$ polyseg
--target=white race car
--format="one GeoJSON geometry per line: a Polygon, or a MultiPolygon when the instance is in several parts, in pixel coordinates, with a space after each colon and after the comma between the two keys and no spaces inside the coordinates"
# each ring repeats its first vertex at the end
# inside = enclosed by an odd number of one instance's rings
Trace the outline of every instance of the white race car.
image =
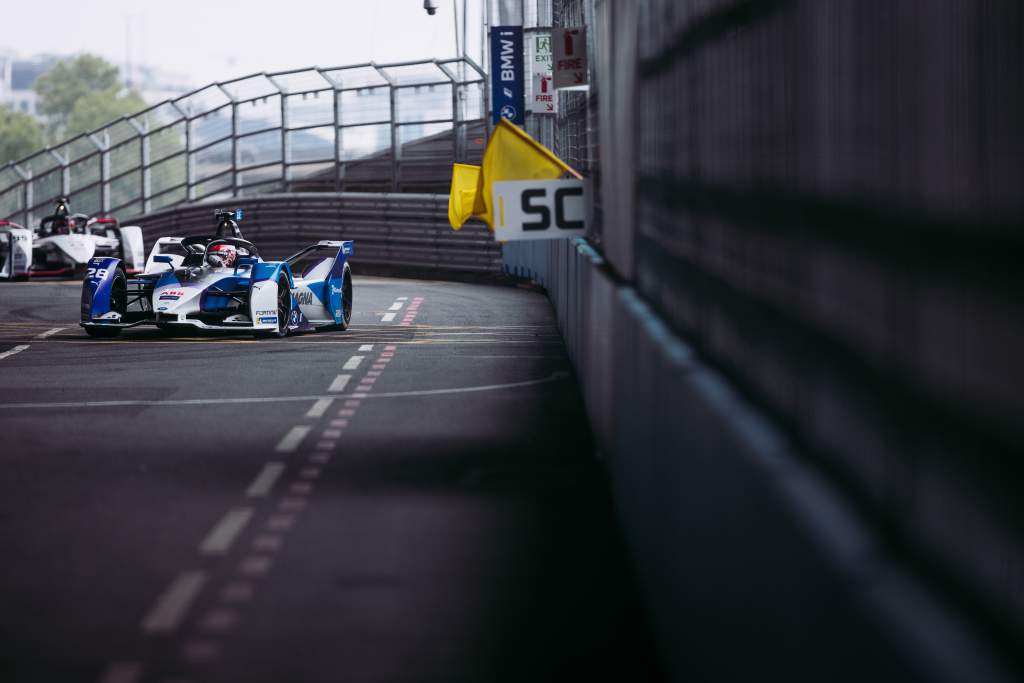
{"type": "Polygon", "coordinates": [[[95,256],[119,258],[128,273],[140,273],[144,266],[144,250],[142,232],[138,226],[120,226],[116,218],[110,217],[91,218],[83,214],[70,214],[67,198],[59,198],[53,215],[44,217],[35,231],[30,232],[20,226],[0,223],[0,240],[0,252],[6,245],[10,268],[0,267],[0,277],[11,279],[30,276],[85,275],[88,261],[95,256]],[[22,256],[27,251],[31,258],[23,265],[22,256]]]}

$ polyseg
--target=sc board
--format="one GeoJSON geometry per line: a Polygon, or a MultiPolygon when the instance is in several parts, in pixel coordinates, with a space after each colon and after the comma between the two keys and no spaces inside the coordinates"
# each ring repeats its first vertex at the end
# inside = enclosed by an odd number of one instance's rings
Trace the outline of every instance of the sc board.
{"type": "Polygon", "coordinates": [[[493,187],[493,204],[496,218],[494,228],[495,239],[501,241],[573,238],[583,236],[586,230],[586,181],[571,179],[556,180],[533,180],[494,182],[493,187]]]}

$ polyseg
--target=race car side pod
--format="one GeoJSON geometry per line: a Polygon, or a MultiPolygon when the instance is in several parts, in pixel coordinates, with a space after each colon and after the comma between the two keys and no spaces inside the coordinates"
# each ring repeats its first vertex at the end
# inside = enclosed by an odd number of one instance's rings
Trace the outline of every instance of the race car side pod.
{"type": "Polygon", "coordinates": [[[32,262],[32,231],[5,220],[0,220],[0,249],[4,252],[0,258],[0,279],[27,279],[32,262]]]}
{"type": "MultiPolygon", "coordinates": [[[[290,291],[294,286],[294,279],[290,267],[287,262],[258,262],[252,265],[250,285],[249,303],[250,307],[249,314],[253,324],[253,328],[257,330],[273,330],[278,328],[278,319],[277,300],[280,277],[282,273],[286,276],[287,285],[290,291]]],[[[291,296],[289,320],[285,324],[292,325],[292,315],[297,309],[295,299],[291,296]]]]}

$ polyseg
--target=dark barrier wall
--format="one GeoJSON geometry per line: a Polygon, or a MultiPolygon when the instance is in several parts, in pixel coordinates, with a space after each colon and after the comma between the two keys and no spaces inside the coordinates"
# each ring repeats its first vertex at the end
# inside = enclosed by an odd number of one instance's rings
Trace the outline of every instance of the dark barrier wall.
{"type": "Polygon", "coordinates": [[[145,243],[149,249],[159,237],[211,234],[215,230],[214,209],[244,207],[244,217],[240,225],[243,235],[257,245],[266,258],[284,258],[319,240],[356,240],[353,268],[362,273],[395,273],[439,277],[495,278],[501,275],[501,249],[483,224],[471,223],[458,232],[452,231],[448,223],[448,196],[424,194],[354,193],[293,193],[211,201],[172,208],[136,219],[143,229],[145,243]]]}
{"type": "MultiPolygon", "coordinates": [[[[694,514],[717,514],[734,522],[756,512],[734,489],[747,480],[729,475],[731,454],[682,365],[663,366],[672,355],[658,340],[677,336],[772,418],[809,465],[856,500],[885,540],[970,611],[1012,643],[1024,637],[1024,359],[1024,274],[1024,93],[1024,5],[1014,0],[930,0],[592,1],[556,0],[554,18],[578,15],[591,25],[594,82],[586,106],[558,117],[555,150],[597,179],[597,224],[585,245],[516,246],[505,251],[508,268],[546,283],[575,354],[596,428],[609,452],[627,528],[651,577],[659,576],[673,541],[704,553],[713,541],[696,532],[694,514]],[[693,481],[709,478],[721,504],[696,507],[693,481]],[[622,334],[645,335],[645,359],[622,334]],[[629,334],[618,327],[649,319],[657,322],[629,334]]],[[[670,591],[665,577],[651,584],[670,591]]]]}

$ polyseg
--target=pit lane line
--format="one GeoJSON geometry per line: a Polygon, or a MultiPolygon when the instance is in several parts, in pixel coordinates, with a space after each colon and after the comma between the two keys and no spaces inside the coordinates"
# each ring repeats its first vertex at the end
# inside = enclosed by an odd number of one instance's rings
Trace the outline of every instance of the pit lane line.
{"type": "MultiPolygon", "coordinates": [[[[307,454],[306,463],[298,462],[301,468],[294,473],[286,491],[277,506],[277,514],[270,517],[266,525],[252,541],[248,556],[237,566],[235,574],[221,590],[215,602],[198,621],[196,634],[184,634],[189,639],[181,650],[182,659],[194,666],[219,657],[222,642],[216,638],[232,630],[242,619],[241,604],[249,601],[256,590],[254,580],[268,573],[272,567],[274,554],[278,551],[314,488],[313,481],[319,478],[322,465],[328,462],[347,420],[332,420],[331,428],[322,430],[321,441],[317,443],[313,454],[307,454]]],[[[288,467],[284,460],[266,463],[246,494],[266,495],[288,467]]],[[[300,424],[290,429],[281,442],[289,453],[297,450],[312,429],[312,425],[300,424]]],[[[244,526],[252,515],[252,508],[234,508],[215,529],[244,526]],[[244,523],[231,525],[228,519],[245,513],[244,523]]],[[[321,398],[310,410],[318,421],[334,400],[324,403],[321,398]]],[[[360,356],[351,356],[343,366],[354,370],[364,358],[360,356]]],[[[392,356],[396,347],[387,346],[382,354],[392,356]]],[[[345,401],[346,407],[360,402],[352,399],[345,401]]],[[[339,414],[353,412],[343,407],[339,414]]],[[[360,390],[368,389],[361,381],[360,390]]]]}

